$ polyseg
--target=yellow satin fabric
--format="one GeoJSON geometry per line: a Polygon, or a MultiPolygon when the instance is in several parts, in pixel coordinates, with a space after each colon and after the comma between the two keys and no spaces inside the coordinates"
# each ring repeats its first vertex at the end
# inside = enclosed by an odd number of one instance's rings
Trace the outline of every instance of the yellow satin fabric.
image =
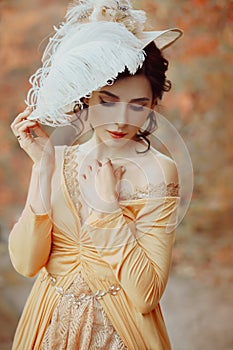
{"type": "Polygon", "coordinates": [[[92,291],[107,290],[111,284],[120,284],[121,289],[117,296],[106,295],[100,302],[116,330],[126,345],[131,350],[167,350],[171,349],[159,302],[167,282],[170,268],[177,208],[179,204],[180,197],[147,198],[120,202],[120,209],[100,219],[92,213],[82,226],[78,214],[69,196],[64,182],[63,171],[63,165],[64,147],[56,147],[56,167],[52,184],[52,219],[49,214],[41,215],[36,215],[30,206],[25,207],[22,215],[11,231],[9,239],[9,250],[12,262],[16,270],[24,276],[34,276],[40,271],[26,304],[16,331],[12,350],[23,350],[40,349],[42,339],[51,319],[53,311],[59,300],[59,296],[50,282],[50,274],[56,277],[56,285],[68,289],[79,271],[92,291]]]}

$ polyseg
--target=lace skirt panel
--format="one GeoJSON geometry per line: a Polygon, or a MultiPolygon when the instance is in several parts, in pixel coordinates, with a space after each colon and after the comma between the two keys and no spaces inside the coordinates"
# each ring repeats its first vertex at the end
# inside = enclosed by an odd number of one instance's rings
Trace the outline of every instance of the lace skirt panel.
{"type": "Polygon", "coordinates": [[[82,277],[80,272],[71,286],[61,298],[57,306],[54,311],[51,322],[46,331],[42,344],[41,350],[75,350],[79,349],[84,350],[127,350],[127,348],[116,331],[108,318],[99,301],[94,297],[92,292],[82,277]],[[83,301],[78,303],[76,303],[77,297],[83,301]]]}

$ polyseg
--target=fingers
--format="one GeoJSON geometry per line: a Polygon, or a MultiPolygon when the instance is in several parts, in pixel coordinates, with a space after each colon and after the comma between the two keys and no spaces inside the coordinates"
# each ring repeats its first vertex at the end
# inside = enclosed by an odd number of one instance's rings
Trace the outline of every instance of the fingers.
{"type": "Polygon", "coordinates": [[[18,124],[17,123],[25,119],[31,114],[32,110],[32,108],[28,107],[26,109],[15,118],[11,125],[12,130],[16,127],[14,126],[18,124]]]}
{"type": "Polygon", "coordinates": [[[34,126],[36,122],[27,120],[27,118],[31,113],[32,109],[28,107],[28,108],[25,109],[24,112],[20,113],[11,124],[11,128],[15,136],[20,140],[24,138],[28,138],[30,135],[29,136],[30,131],[29,128],[34,126]]]}
{"type": "Polygon", "coordinates": [[[81,175],[81,179],[83,180],[87,180],[90,176],[95,175],[102,169],[106,167],[106,166],[111,167],[112,167],[112,164],[110,159],[109,158],[105,158],[102,162],[96,159],[92,161],[92,162],[87,165],[86,165],[85,169],[81,175]]]}
{"type": "Polygon", "coordinates": [[[31,128],[35,134],[36,135],[39,137],[47,137],[47,136],[46,132],[42,129],[38,123],[39,122],[35,122],[35,126],[31,128]]]}
{"type": "Polygon", "coordinates": [[[115,179],[117,183],[121,180],[124,173],[125,173],[126,169],[124,166],[120,166],[116,169],[114,171],[112,163],[110,158],[106,158],[102,161],[100,161],[96,159],[86,165],[80,176],[80,180],[85,182],[86,181],[90,179],[91,177],[96,176],[99,172],[103,172],[103,177],[108,176],[108,174],[112,174],[112,176],[116,178],[115,179]]]}
{"type": "Polygon", "coordinates": [[[28,140],[28,139],[32,139],[32,136],[30,132],[30,128],[32,128],[35,126],[36,122],[34,121],[23,120],[16,124],[13,130],[13,132],[19,141],[28,140]]]}
{"type": "Polygon", "coordinates": [[[36,122],[35,121],[23,120],[17,124],[14,129],[14,131],[18,132],[19,133],[27,132],[31,131],[29,129],[34,127],[36,124],[36,122]]]}
{"type": "Polygon", "coordinates": [[[89,174],[99,172],[97,171],[102,170],[101,168],[107,167],[112,168],[114,175],[119,176],[119,175],[123,175],[126,171],[126,170],[125,166],[120,166],[114,170],[113,171],[113,166],[112,162],[110,158],[105,158],[101,161],[100,161],[97,159],[95,159],[90,162],[84,166],[84,170],[82,173],[82,175],[86,174],[87,175],[89,174]]]}
{"type": "Polygon", "coordinates": [[[104,158],[102,162],[101,161],[102,165],[103,166],[108,165],[112,166],[112,163],[110,158],[104,158]]]}
{"type": "Polygon", "coordinates": [[[126,172],[126,168],[123,166],[119,166],[114,172],[114,174],[117,178],[122,177],[122,175],[126,172]]]}
{"type": "Polygon", "coordinates": [[[96,159],[94,160],[86,166],[84,171],[81,176],[82,179],[87,180],[89,176],[90,176],[97,173],[100,167],[102,167],[102,163],[96,159]]]}
{"type": "Polygon", "coordinates": [[[31,141],[33,138],[32,134],[31,134],[30,130],[33,130],[34,134],[39,137],[46,137],[47,135],[43,129],[42,129],[37,121],[27,119],[30,114],[31,114],[33,108],[27,107],[23,112],[18,115],[12,123],[11,128],[15,136],[17,137],[18,141],[26,140],[30,139],[31,141]]]}

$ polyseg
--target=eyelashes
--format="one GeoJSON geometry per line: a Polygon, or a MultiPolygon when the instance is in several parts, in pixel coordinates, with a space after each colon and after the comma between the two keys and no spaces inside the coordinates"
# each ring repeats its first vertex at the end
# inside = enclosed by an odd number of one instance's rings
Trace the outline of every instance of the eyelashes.
{"type": "Polygon", "coordinates": [[[144,106],[137,105],[139,106],[131,104],[130,107],[132,110],[137,111],[144,111],[145,107],[144,109],[144,106]]]}
{"type": "MultiPolygon", "coordinates": [[[[129,104],[131,109],[134,111],[139,111],[137,112],[141,111],[140,112],[144,111],[145,107],[145,106],[138,105],[134,104],[129,104]]],[[[116,104],[116,102],[108,102],[104,100],[100,97],[100,104],[106,107],[114,107],[116,104]]]]}
{"type": "Polygon", "coordinates": [[[111,107],[115,105],[115,103],[114,102],[110,102],[104,101],[101,97],[100,100],[100,104],[104,105],[106,107],[111,107]]]}

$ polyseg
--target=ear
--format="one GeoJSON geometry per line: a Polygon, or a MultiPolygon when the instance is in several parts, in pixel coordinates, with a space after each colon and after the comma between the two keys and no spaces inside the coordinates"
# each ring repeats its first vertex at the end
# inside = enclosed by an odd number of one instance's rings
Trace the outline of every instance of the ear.
{"type": "Polygon", "coordinates": [[[153,99],[155,100],[152,101],[151,109],[154,109],[157,104],[158,106],[158,98],[157,97],[153,99]]]}
{"type": "Polygon", "coordinates": [[[89,99],[87,98],[83,98],[83,102],[87,105],[89,105],[89,99]]]}

